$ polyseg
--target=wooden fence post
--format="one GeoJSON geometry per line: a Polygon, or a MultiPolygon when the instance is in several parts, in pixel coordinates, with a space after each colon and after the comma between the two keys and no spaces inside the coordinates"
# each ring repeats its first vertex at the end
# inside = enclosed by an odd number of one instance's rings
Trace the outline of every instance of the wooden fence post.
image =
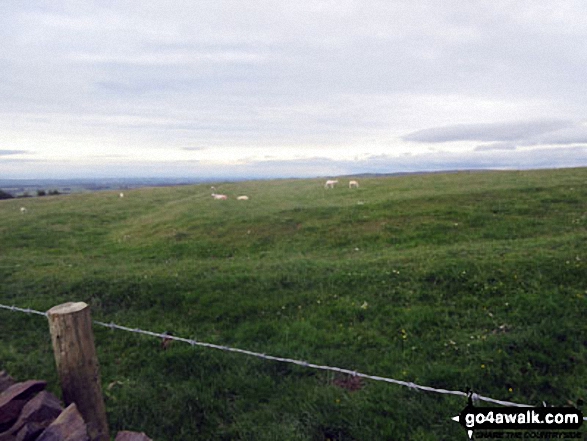
{"type": "Polygon", "coordinates": [[[53,348],[64,400],[66,406],[74,402],[87,425],[89,435],[92,441],[106,441],[110,440],[100,380],[99,367],[95,349],[89,305],[83,302],[69,302],[51,308],[47,313],[53,348]]]}

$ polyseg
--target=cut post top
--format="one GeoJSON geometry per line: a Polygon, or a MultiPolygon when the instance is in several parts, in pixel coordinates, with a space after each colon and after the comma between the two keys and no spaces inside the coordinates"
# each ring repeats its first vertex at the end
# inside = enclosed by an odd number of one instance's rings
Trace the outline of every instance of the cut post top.
{"type": "Polygon", "coordinates": [[[48,315],[54,315],[69,314],[73,313],[78,312],[84,309],[89,306],[84,302],[68,302],[53,307],[47,311],[48,315]]]}

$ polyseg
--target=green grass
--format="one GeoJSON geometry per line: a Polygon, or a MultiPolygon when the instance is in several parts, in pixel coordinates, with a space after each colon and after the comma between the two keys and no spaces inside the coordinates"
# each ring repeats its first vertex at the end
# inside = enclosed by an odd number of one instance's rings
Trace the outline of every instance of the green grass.
{"type": "MultiPolygon", "coordinates": [[[[361,188],[325,190],[321,180],[226,183],[216,187],[228,195],[248,194],[250,202],[212,201],[208,185],[127,191],[123,200],[114,192],[0,201],[0,303],[44,310],[66,301],[88,301],[95,319],[225,345],[449,389],[467,389],[495,398],[532,404],[568,405],[587,398],[587,329],[584,318],[587,307],[587,169],[439,174],[361,180],[361,188]]],[[[451,420],[466,404],[463,398],[414,391],[381,382],[363,381],[357,391],[340,387],[346,380],[331,373],[178,343],[164,351],[157,339],[96,327],[95,333],[111,430],[140,430],[157,440],[293,440],[460,439],[463,429],[451,420]]],[[[0,367],[19,379],[44,378],[57,393],[58,387],[47,324],[42,317],[0,310],[0,367]]]]}

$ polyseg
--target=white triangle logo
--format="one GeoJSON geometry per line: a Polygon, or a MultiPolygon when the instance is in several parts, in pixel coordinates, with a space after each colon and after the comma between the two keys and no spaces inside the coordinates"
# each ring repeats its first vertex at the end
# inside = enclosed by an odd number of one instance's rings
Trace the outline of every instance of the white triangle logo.
{"type": "MultiPolygon", "coordinates": [[[[467,433],[470,441],[471,439],[472,441],[473,431],[473,430],[468,430],[467,433]]],[[[456,422],[460,422],[460,415],[458,415],[451,418],[451,419],[456,422]]]]}

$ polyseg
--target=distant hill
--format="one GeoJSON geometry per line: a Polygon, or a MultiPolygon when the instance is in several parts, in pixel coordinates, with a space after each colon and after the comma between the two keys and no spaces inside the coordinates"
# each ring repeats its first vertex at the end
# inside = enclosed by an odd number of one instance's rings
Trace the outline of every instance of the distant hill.
{"type": "MultiPolygon", "coordinates": [[[[220,181],[229,182],[253,180],[267,180],[250,177],[250,179],[203,178],[147,178],[82,178],[60,179],[0,179],[0,188],[13,196],[21,195],[25,193],[34,193],[38,190],[56,190],[64,194],[77,192],[126,189],[148,187],[160,187],[189,185],[220,181]]],[[[426,171],[383,173],[361,173],[340,176],[347,178],[368,178],[434,174],[468,173],[477,172],[486,172],[491,170],[448,170],[444,171],[426,171]]],[[[315,178],[323,178],[322,175],[315,178]]]]}
{"type": "Polygon", "coordinates": [[[125,189],[148,187],[161,187],[170,186],[191,185],[205,182],[208,180],[192,178],[111,178],[99,178],[95,179],[0,179],[0,189],[14,196],[21,196],[25,194],[35,194],[40,190],[57,191],[62,194],[93,191],[125,189]]]}

